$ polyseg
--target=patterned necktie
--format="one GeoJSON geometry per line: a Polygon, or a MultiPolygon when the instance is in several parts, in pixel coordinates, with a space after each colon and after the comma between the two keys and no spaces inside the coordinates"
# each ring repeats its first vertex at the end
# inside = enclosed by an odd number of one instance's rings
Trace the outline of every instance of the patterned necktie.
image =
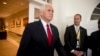
{"type": "Polygon", "coordinates": [[[47,23],[46,27],[47,25],[47,30],[48,42],[49,46],[51,46],[52,40],[52,36],[49,25],[47,23]]]}
{"type": "Polygon", "coordinates": [[[78,27],[76,27],[76,31],[77,37],[77,44],[76,48],[80,48],[80,31],[78,27]]]}
{"type": "Polygon", "coordinates": [[[80,40],[80,31],[77,26],[76,28],[77,40],[80,40]]]}

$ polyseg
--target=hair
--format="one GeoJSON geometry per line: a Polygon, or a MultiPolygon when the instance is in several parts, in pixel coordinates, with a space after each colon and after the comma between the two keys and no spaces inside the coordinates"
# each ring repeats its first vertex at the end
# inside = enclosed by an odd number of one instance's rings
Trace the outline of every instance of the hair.
{"type": "Polygon", "coordinates": [[[43,11],[45,9],[46,5],[48,5],[53,6],[50,4],[44,3],[46,4],[42,4],[41,8],[40,6],[40,11],[43,11]]]}
{"type": "Polygon", "coordinates": [[[76,16],[80,16],[80,18],[82,18],[81,14],[75,14],[74,18],[76,16]]]}
{"type": "Polygon", "coordinates": [[[42,12],[46,9],[44,8],[48,5],[53,6],[50,4],[44,3],[46,4],[42,4],[40,8],[40,18],[42,14],[42,12]]]}
{"type": "Polygon", "coordinates": [[[98,24],[100,24],[100,19],[98,19],[98,24]]]}

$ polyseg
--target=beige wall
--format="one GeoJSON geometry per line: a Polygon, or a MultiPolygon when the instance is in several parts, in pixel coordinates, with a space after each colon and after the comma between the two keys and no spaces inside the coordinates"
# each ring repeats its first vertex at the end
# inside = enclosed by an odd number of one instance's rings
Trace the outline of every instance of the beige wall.
{"type": "Polygon", "coordinates": [[[7,30],[18,34],[22,35],[24,28],[25,28],[23,24],[23,19],[27,17],[28,17],[28,8],[27,8],[23,10],[11,15],[8,17],[7,17],[5,21],[6,21],[6,26],[7,30]]]}

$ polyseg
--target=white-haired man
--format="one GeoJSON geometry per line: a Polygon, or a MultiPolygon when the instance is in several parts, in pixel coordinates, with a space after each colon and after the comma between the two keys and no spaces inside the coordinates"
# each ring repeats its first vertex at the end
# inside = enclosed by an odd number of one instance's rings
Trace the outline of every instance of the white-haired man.
{"type": "Polygon", "coordinates": [[[50,24],[50,20],[51,21],[53,17],[53,13],[54,11],[51,5],[47,5],[47,4],[42,7],[45,7],[41,9],[40,12],[40,20],[32,23],[28,24],[25,29],[23,35],[20,45],[19,49],[18,50],[17,56],[54,56],[54,49],[56,49],[58,53],[59,56],[65,56],[66,55],[64,51],[63,47],[59,38],[59,34],[57,29],[54,25],[50,24]]]}

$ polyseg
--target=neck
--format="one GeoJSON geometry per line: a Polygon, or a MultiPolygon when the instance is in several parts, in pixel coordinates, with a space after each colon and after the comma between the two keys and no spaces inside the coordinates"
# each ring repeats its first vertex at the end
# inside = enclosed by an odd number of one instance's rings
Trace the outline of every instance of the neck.
{"type": "Polygon", "coordinates": [[[47,23],[49,23],[49,21],[45,20],[43,20],[47,23]]]}
{"type": "Polygon", "coordinates": [[[73,24],[76,26],[80,26],[81,25],[77,25],[73,24]]]}
{"type": "Polygon", "coordinates": [[[45,19],[41,17],[41,18],[44,22],[49,23],[50,21],[45,19]]]}

